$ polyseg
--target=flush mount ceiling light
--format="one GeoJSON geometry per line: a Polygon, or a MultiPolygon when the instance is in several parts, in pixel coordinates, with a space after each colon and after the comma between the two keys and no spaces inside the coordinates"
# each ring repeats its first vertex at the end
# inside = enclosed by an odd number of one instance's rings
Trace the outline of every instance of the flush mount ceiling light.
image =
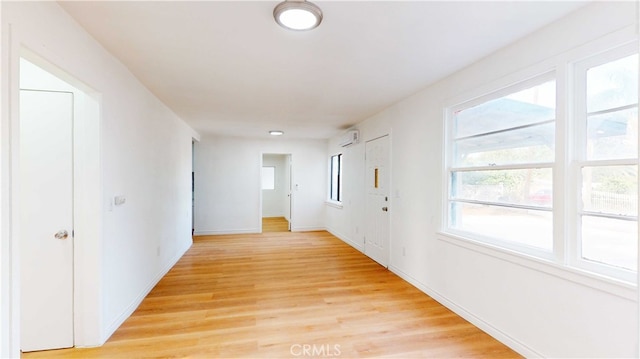
{"type": "Polygon", "coordinates": [[[318,26],[321,22],[323,17],[321,9],[314,4],[305,0],[285,0],[279,4],[274,8],[273,15],[276,22],[281,26],[287,29],[301,31],[310,30],[318,26]]]}
{"type": "Polygon", "coordinates": [[[280,130],[273,130],[269,131],[269,134],[273,136],[280,136],[284,134],[284,132],[280,130]]]}

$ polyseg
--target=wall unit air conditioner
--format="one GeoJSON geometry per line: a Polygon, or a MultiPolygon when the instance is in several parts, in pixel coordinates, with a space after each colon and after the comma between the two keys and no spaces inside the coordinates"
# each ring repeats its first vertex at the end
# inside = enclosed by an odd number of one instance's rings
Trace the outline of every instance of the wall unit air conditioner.
{"type": "Polygon", "coordinates": [[[345,147],[347,147],[358,143],[359,139],[359,131],[357,130],[351,130],[349,131],[343,135],[343,137],[340,142],[340,146],[345,147]]]}

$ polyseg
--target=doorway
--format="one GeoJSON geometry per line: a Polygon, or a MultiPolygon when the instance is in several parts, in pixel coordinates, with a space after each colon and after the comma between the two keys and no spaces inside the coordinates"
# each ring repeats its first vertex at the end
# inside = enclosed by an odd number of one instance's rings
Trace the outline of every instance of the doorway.
{"type": "Polygon", "coordinates": [[[18,249],[11,254],[21,265],[10,275],[19,283],[16,298],[20,304],[15,306],[20,330],[15,333],[21,351],[34,351],[86,345],[100,342],[100,323],[94,312],[99,310],[99,292],[90,290],[100,276],[99,261],[102,195],[101,189],[99,99],[71,85],[66,79],[74,80],[36,55],[24,50],[24,57],[16,60],[19,71],[19,84],[16,88],[16,106],[10,110],[16,112],[14,143],[11,150],[18,154],[11,168],[13,184],[11,193],[12,201],[19,204],[12,208],[12,238],[18,249]]]}
{"type": "Polygon", "coordinates": [[[21,350],[28,351],[73,347],[73,162],[72,157],[73,93],[27,89],[20,90],[20,172],[21,200],[20,209],[21,255],[21,350]]]}
{"type": "Polygon", "coordinates": [[[388,268],[389,238],[390,221],[389,214],[390,162],[389,149],[389,135],[365,142],[365,167],[366,171],[365,178],[366,204],[366,222],[364,252],[368,256],[383,266],[388,268]]]}
{"type": "Polygon", "coordinates": [[[292,227],[292,197],[291,178],[292,170],[291,154],[262,154],[261,179],[261,214],[262,232],[284,232],[291,231],[292,227]]]}

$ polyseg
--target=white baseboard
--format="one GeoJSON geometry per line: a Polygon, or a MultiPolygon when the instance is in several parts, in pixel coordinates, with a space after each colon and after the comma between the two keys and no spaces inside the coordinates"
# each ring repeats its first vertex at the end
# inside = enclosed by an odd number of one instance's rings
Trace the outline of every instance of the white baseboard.
{"type": "Polygon", "coordinates": [[[427,286],[398,268],[393,266],[389,266],[389,270],[403,279],[458,315],[518,353],[527,358],[542,358],[544,356],[523,343],[517,340],[473,314],[469,311],[442,295],[438,292],[427,286]]]}
{"type": "Polygon", "coordinates": [[[220,230],[198,230],[194,231],[194,236],[217,235],[221,235],[244,234],[252,234],[261,233],[261,228],[254,228],[252,229],[242,229],[220,230]]]}
{"type": "Polygon", "coordinates": [[[291,230],[293,232],[301,232],[320,231],[324,231],[327,229],[324,227],[315,227],[311,226],[307,227],[302,227],[294,226],[296,227],[292,227],[291,230]]]}
{"type": "MultiPolygon", "coordinates": [[[[262,233],[261,228],[256,228],[252,229],[244,229],[222,230],[198,230],[194,231],[194,236],[217,235],[222,235],[245,234],[257,234],[262,233]]],[[[293,232],[323,231],[327,229],[324,227],[313,226],[303,227],[295,226],[290,230],[293,232]]]]}
{"type": "Polygon", "coordinates": [[[350,239],[349,237],[341,233],[330,228],[325,229],[333,235],[344,242],[350,245],[359,251],[363,253],[364,253],[364,248],[362,244],[359,244],[350,239]]]}
{"type": "Polygon", "coordinates": [[[124,322],[125,320],[129,318],[142,302],[144,299],[155,286],[182,257],[191,246],[193,241],[189,241],[187,246],[178,251],[175,257],[170,260],[164,268],[153,279],[125,310],[104,330],[104,336],[102,339],[102,344],[106,343],[106,342],[124,322]]]}

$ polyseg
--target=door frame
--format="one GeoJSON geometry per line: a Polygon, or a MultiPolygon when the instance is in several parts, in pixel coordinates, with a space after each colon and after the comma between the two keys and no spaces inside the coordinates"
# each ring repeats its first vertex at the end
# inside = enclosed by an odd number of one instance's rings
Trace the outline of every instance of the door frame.
{"type": "Polygon", "coordinates": [[[259,187],[260,198],[259,203],[259,228],[260,228],[259,232],[262,233],[262,225],[263,203],[262,176],[262,168],[264,165],[264,155],[271,155],[284,156],[288,162],[286,165],[286,172],[289,176],[288,180],[289,186],[288,192],[289,208],[288,229],[290,232],[293,231],[294,212],[293,175],[293,157],[292,153],[267,152],[263,152],[260,154],[259,169],[260,176],[259,187]]]}
{"type": "Polygon", "coordinates": [[[74,346],[100,346],[106,339],[102,333],[101,264],[103,198],[102,187],[101,134],[101,95],[46,59],[57,58],[45,48],[41,48],[38,54],[24,47],[24,35],[18,31],[10,31],[5,55],[0,62],[4,73],[8,75],[2,78],[2,125],[0,133],[2,145],[2,185],[1,189],[2,203],[2,233],[0,287],[2,298],[0,302],[1,333],[2,337],[0,356],[15,357],[20,354],[20,238],[20,184],[19,179],[20,97],[20,59],[24,58],[76,88],[74,109],[73,148],[73,167],[74,246],[73,262],[74,314],[74,346]]]}
{"type": "MultiPolygon", "coordinates": [[[[366,147],[367,143],[373,141],[386,137],[388,142],[387,154],[388,172],[388,187],[387,192],[389,212],[388,213],[387,240],[386,245],[383,249],[385,259],[384,264],[376,262],[386,268],[391,267],[391,249],[392,241],[391,237],[392,229],[392,216],[393,210],[392,195],[391,195],[393,186],[392,155],[392,139],[391,130],[387,133],[380,134],[364,141],[364,162],[363,167],[365,172],[363,175],[363,180],[366,181],[367,177],[366,171],[367,171],[366,147]]],[[[363,215],[365,227],[368,224],[369,219],[367,215],[368,196],[367,192],[366,183],[364,183],[364,198],[365,210],[363,215]]],[[[366,249],[367,245],[365,240],[363,244],[362,252],[366,255],[366,249]]]]}
{"type": "MultiPolygon", "coordinates": [[[[64,253],[59,253],[56,255],[69,255],[69,261],[65,260],[59,261],[60,257],[52,258],[59,265],[70,272],[64,278],[63,286],[65,290],[59,294],[65,297],[64,299],[55,301],[59,304],[64,303],[70,311],[67,316],[66,310],[61,310],[60,314],[64,314],[56,328],[61,330],[57,339],[50,342],[46,339],[43,340],[40,336],[34,337],[32,332],[25,332],[22,329],[21,336],[26,333],[31,334],[26,347],[31,346],[28,351],[40,351],[54,349],[61,349],[68,348],[74,344],[73,331],[73,279],[74,275],[73,270],[73,249],[74,245],[73,232],[74,204],[73,191],[74,186],[73,183],[74,172],[73,163],[73,137],[75,98],[74,92],[64,88],[50,89],[38,89],[43,86],[21,86],[20,91],[20,105],[21,103],[20,115],[23,115],[22,96],[28,94],[31,96],[39,96],[39,100],[32,100],[33,107],[37,107],[41,105],[42,96],[55,96],[57,101],[63,101],[68,112],[62,121],[57,123],[55,127],[65,130],[59,135],[65,137],[65,144],[56,142],[64,148],[67,146],[68,153],[61,157],[51,158],[55,161],[62,159],[62,163],[54,162],[55,164],[60,165],[65,168],[63,172],[68,179],[58,183],[68,187],[66,189],[55,186],[58,189],[62,190],[59,194],[65,193],[64,198],[59,198],[63,204],[63,209],[68,204],[70,208],[69,216],[64,216],[69,222],[64,224],[57,222],[56,228],[50,228],[49,235],[59,229],[63,229],[69,233],[70,238],[66,239],[62,245],[65,247],[64,253]],[[63,325],[64,331],[59,325],[63,325]],[[49,345],[56,345],[50,348],[49,345]],[[70,194],[70,198],[66,196],[70,194]]],[[[38,307],[42,302],[41,296],[34,295],[33,289],[38,288],[44,284],[40,279],[34,281],[35,287],[31,285],[27,285],[22,280],[21,287],[21,306],[27,303],[34,304],[38,307]],[[24,295],[26,287],[30,287],[31,297],[36,299],[28,300],[24,295]]],[[[39,116],[37,117],[30,117],[36,121],[31,122],[31,126],[39,127],[46,118],[39,116]]],[[[29,249],[34,247],[34,242],[32,241],[28,248],[21,241],[21,254],[28,256],[29,249]]],[[[54,267],[48,265],[33,273],[39,276],[44,274],[43,269],[48,268],[54,271],[54,267]]],[[[34,203],[32,198],[28,208],[33,208],[39,205],[34,203]]],[[[19,225],[21,231],[26,229],[24,221],[19,225]]],[[[21,338],[21,349],[24,350],[24,338],[21,338]]],[[[29,139],[38,138],[42,132],[37,132],[36,137],[29,137],[29,139]]],[[[21,129],[25,123],[21,116],[20,123],[21,129]]],[[[47,241],[61,241],[52,238],[54,237],[48,237],[47,241]]],[[[23,221],[25,219],[19,214],[16,219],[23,221]]],[[[37,325],[30,324],[30,328],[37,330],[37,325]]],[[[30,147],[20,145],[22,151],[30,147]]],[[[53,323],[50,318],[46,318],[47,323],[53,323]]],[[[21,177],[20,185],[24,184],[24,178],[21,177]]],[[[21,141],[28,138],[24,136],[21,136],[21,141]]],[[[26,323],[21,319],[21,327],[26,323]]],[[[21,270],[23,275],[25,267],[22,266],[21,270]]],[[[28,312],[21,311],[21,316],[28,312]]],[[[45,219],[38,219],[37,224],[41,220],[47,221],[45,219]]],[[[28,187],[34,190],[38,187],[28,187]]],[[[26,202],[21,200],[21,206],[26,202]]],[[[44,237],[29,237],[32,239],[44,237]]],[[[21,261],[26,258],[22,255],[21,261]]],[[[37,153],[42,154],[42,149],[37,153]]],[[[26,163],[21,162],[20,166],[26,163]]],[[[47,245],[54,245],[53,242],[47,245]]],[[[39,172],[43,174],[47,172],[39,172]]],[[[57,304],[54,308],[58,308],[57,304]]],[[[21,169],[14,169],[18,171],[21,169]]],[[[24,191],[20,193],[23,195],[24,191]]]]}

